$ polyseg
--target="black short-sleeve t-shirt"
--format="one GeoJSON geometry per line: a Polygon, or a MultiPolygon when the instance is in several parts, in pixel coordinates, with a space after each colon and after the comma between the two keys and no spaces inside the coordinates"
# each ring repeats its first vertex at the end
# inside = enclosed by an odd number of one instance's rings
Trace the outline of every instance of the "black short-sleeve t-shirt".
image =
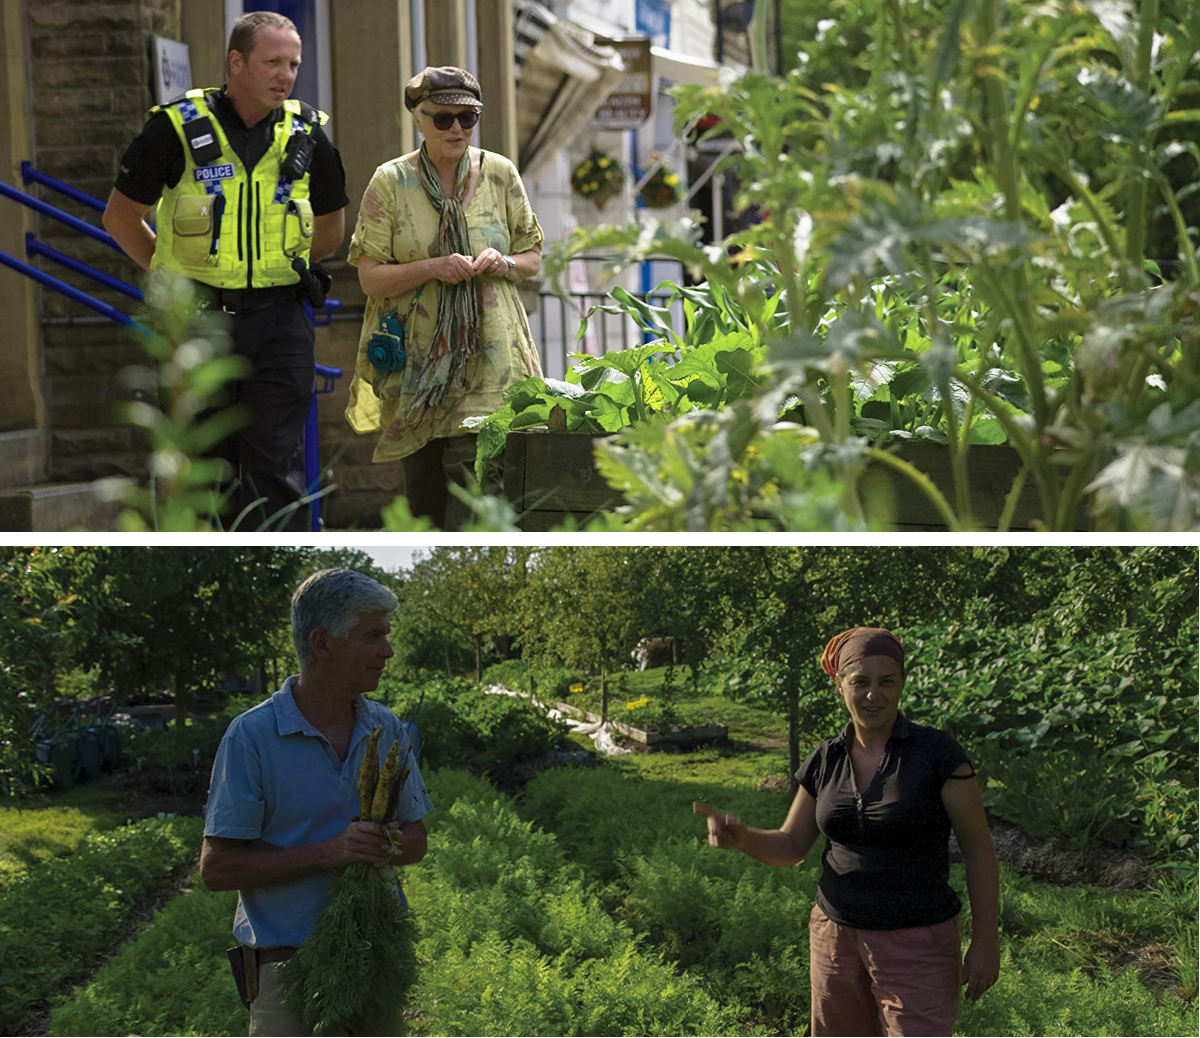
{"type": "MultiPolygon", "coordinates": [[[[134,201],[147,205],[156,204],[165,189],[176,187],[185,168],[183,144],[165,111],[152,115],[139,135],[130,143],[122,157],[115,187],[134,201]]],[[[206,95],[210,108],[220,122],[231,147],[248,170],[252,170],[270,147],[275,123],[284,117],[282,107],[251,127],[246,126],[225,94],[215,91],[206,95]]],[[[315,216],[327,215],[347,206],[349,201],[345,188],[345,174],[338,151],[320,127],[313,127],[314,146],[310,169],[310,200],[315,216]]]]}
{"type": "Polygon", "coordinates": [[[962,903],[948,883],[950,821],[940,797],[943,785],[969,757],[951,736],[937,729],[913,724],[898,715],[878,769],[861,796],[861,806],[856,798],[849,749],[853,729],[851,724],[839,736],[823,741],[795,773],[799,784],[815,798],[817,826],[827,837],[817,901],[822,910],[835,922],[856,928],[882,930],[934,925],[956,916],[962,903]]]}

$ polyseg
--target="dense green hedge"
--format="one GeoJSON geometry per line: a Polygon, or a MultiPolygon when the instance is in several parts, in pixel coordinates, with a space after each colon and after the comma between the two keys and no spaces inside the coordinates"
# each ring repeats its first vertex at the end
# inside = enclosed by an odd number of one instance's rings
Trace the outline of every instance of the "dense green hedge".
{"type": "Polygon", "coordinates": [[[432,677],[405,681],[384,676],[374,697],[380,699],[402,719],[415,720],[421,730],[421,763],[428,768],[506,765],[536,758],[567,740],[567,726],[547,718],[545,713],[524,697],[485,693],[482,687],[465,678],[432,677]]]}
{"type": "Polygon", "coordinates": [[[126,766],[135,766],[138,757],[143,757],[145,767],[190,767],[193,763],[193,750],[198,748],[202,767],[211,768],[220,741],[233,718],[264,701],[268,696],[253,694],[233,696],[216,713],[189,718],[183,725],[173,719],[162,730],[133,727],[120,729],[126,766]]]}
{"type": "Polygon", "coordinates": [[[998,814],[1037,836],[1059,836],[1079,847],[1104,843],[1131,846],[1165,860],[1195,860],[1197,828],[1195,687],[1196,655],[1194,640],[1148,648],[1136,630],[1119,629],[1085,639],[1048,641],[1029,627],[975,627],[963,626],[906,631],[911,663],[905,691],[905,711],[912,719],[950,730],[966,748],[984,779],[986,801],[998,814]]]}
{"type": "Polygon", "coordinates": [[[172,871],[199,856],[203,822],[197,818],[148,819],[110,832],[90,835],[69,858],[55,859],[14,880],[0,896],[0,1031],[14,1031],[34,1006],[51,996],[64,979],[80,973],[117,934],[129,911],[151,890],[165,881],[172,871]]]}

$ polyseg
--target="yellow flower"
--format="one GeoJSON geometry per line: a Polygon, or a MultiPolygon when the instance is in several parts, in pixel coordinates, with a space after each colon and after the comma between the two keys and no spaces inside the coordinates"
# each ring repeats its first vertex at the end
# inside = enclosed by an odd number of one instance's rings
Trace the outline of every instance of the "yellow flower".
{"type": "Polygon", "coordinates": [[[633,701],[626,702],[625,706],[627,710],[637,709],[646,705],[648,701],[648,697],[643,697],[643,698],[633,701]]]}
{"type": "Polygon", "coordinates": [[[611,160],[607,158],[600,158],[597,164],[602,168],[606,168],[611,164],[611,160]]]}
{"type": "Polygon", "coordinates": [[[676,186],[679,182],[679,177],[673,173],[671,174],[667,174],[664,178],[664,182],[668,185],[672,187],[676,186]]]}

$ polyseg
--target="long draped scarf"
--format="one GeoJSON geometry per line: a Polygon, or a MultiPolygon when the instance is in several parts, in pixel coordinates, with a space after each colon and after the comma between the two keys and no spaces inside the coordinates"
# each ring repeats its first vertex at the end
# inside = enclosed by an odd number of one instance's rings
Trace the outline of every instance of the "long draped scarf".
{"type": "MultiPolygon", "coordinates": [[[[442,283],[435,326],[430,347],[415,377],[411,411],[415,416],[428,407],[440,404],[448,388],[460,374],[467,360],[482,352],[480,285],[475,277],[456,283],[442,283]]],[[[450,198],[445,197],[440,178],[423,142],[419,155],[419,181],[431,203],[441,213],[435,255],[444,256],[455,254],[472,255],[464,204],[471,180],[471,151],[467,148],[457,170],[454,191],[450,198]]]]}

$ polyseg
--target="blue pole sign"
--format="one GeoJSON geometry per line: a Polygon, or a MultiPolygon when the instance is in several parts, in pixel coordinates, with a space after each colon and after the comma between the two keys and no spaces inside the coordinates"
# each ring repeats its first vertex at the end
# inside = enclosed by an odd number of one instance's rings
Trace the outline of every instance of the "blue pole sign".
{"type": "Polygon", "coordinates": [[[671,13],[669,0],[637,0],[636,11],[636,29],[638,33],[650,37],[654,45],[666,48],[670,47],[670,21],[671,13]]]}

